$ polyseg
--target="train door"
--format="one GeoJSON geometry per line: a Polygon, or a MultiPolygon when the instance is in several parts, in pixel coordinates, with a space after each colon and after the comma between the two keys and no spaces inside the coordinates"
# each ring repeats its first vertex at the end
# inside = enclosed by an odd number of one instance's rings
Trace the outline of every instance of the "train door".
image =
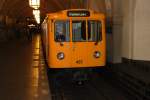
{"type": "Polygon", "coordinates": [[[85,20],[72,20],[71,23],[72,21],[71,25],[72,23],[72,66],[75,67],[82,67],[80,66],[84,67],[84,66],[87,62],[86,63],[87,59],[86,55],[87,49],[88,49],[86,45],[88,44],[86,44],[87,38],[86,31],[87,23],[86,25],[87,21],[85,20]]]}
{"type": "Polygon", "coordinates": [[[94,54],[96,51],[100,51],[100,41],[102,37],[102,31],[101,33],[102,28],[101,27],[101,23],[99,21],[77,20],[72,20],[72,66],[79,67],[92,67],[93,65],[98,66],[99,66],[99,59],[96,60],[95,56],[94,58],[94,54]]]}

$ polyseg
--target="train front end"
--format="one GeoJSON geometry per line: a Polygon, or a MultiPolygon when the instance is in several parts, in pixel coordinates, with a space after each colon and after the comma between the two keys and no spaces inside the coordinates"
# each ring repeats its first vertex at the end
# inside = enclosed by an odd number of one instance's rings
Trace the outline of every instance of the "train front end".
{"type": "Polygon", "coordinates": [[[49,30],[49,46],[48,52],[49,50],[48,60],[48,64],[50,68],[87,68],[100,67],[105,66],[106,53],[105,32],[105,23],[104,21],[105,19],[103,14],[95,13],[93,11],[85,10],[67,10],[52,16],[56,18],[49,19],[51,20],[51,25],[48,27],[51,27],[51,30],[49,30]]]}

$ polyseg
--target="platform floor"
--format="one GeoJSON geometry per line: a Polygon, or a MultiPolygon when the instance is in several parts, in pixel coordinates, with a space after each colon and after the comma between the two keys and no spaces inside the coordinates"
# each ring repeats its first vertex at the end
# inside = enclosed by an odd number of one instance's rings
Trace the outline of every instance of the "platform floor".
{"type": "Polygon", "coordinates": [[[31,42],[23,40],[17,40],[3,44],[0,44],[0,80],[1,78],[0,85],[0,100],[51,100],[51,97],[47,79],[46,70],[44,66],[44,61],[42,61],[41,56],[42,58],[40,43],[40,39],[39,35],[35,35],[37,36],[34,36],[33,41],[31,42]]]}

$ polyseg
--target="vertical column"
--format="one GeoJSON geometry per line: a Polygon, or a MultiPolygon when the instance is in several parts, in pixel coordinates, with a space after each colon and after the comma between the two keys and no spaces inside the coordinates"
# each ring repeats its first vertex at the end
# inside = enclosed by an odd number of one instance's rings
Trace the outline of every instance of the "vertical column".
{"type": "Polygon", "coordinates": [[[120,63],[121,61],[121,55],[122,55],[121,53],[122,49],[121,51],[122,39],[122,4],[123,6],[122,2],[125,0],[114,0],[112,1],[113,9],[113,63],[120,63]]]}
{"type": "Polygon", "coordinates": [[[133,46],[133,41],[134,27],[133,28],[134,24],[134,12],[136,0],[126,0],[124,1],[123,2],[123,28],[122,43],[122,57],[125,58],[132,59],[133,54],[133,50],[134,44],[133,46]]]}

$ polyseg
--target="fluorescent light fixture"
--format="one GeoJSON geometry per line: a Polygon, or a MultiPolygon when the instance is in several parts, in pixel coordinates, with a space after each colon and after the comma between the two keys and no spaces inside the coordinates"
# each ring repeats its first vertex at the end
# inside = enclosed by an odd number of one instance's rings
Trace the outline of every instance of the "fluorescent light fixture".
{"type": "Polygon", "coordinates": [[[30,7],[35,8],[33,9],[38,9],[40,6],[40,0],[29,0],[29,3],[30,7]]]}
{"type": "Polygon", "coordinates": [[[39,24],[40,22],[40,10],[33,10],[33,14],[37,23],[39,24]]]}

